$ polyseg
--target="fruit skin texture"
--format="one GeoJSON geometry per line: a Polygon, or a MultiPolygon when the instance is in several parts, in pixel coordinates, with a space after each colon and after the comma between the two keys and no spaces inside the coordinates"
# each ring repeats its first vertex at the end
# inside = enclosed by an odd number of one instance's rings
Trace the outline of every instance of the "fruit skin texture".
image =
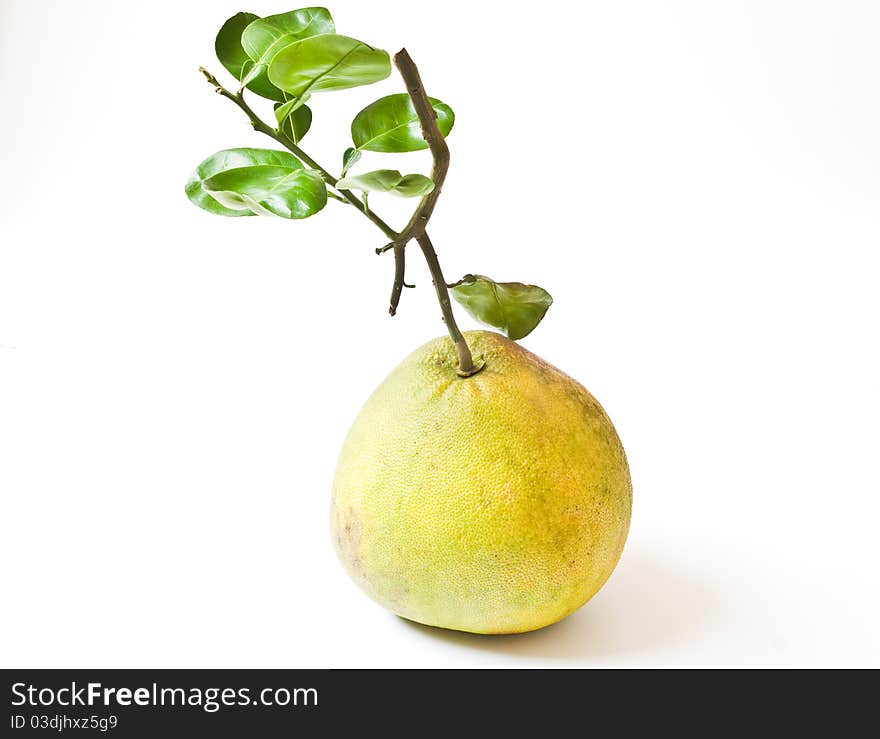
{"type": "Polygon", "coordinates": [[[467,379],[456,376],[456,352],[448,337],[431,341],[407,357],[372,394],[348,433],[336,470],[331,509],[332,536],[340,559],[351,577],[375,600],[398,615],[424,624],[477,633],[516,633],[537,629],[560,620],[588,601],[607,580],[621,555],[631,519],[632,486],[624,451],[607,413],[582,385],[507,338],[490,331],[466,332],[474,356],[485,360],[485,369],[467,379]]]}

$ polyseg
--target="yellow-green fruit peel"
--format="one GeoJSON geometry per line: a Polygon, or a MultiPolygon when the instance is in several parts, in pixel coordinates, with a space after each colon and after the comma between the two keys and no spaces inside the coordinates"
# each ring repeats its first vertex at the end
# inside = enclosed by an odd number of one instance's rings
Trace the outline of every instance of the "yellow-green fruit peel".
{"type": "Polygon", "coordinates": [[[339,557],[351,577],[376,601],[401,616],[425,624],[478,633],[510,633],[534,630],[562,619],[588,601],[608,579],[621,554],[630,523],[632,488],[625,454],[612,423],[600,405],[583,386],[517,344],[494,332],[478,331],[465,333],[473,354],[486,363],[480,372],[466,379],[456,375],[456,352],[448,337],[431,341],[406,358],[379,386],[359,414],[344,443],[335,476],[331,516],[332,533],[339,557]]]}

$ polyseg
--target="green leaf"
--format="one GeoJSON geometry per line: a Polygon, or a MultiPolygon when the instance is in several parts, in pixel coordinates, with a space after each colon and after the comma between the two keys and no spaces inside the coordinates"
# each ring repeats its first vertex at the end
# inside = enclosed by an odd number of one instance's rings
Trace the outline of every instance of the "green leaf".
{"type": "Polygon", "coordinates": [[[328,9],[319,7],[310,7],[254,20],[245,28],[241,36],[241,46],[253,63],[242,80],[246,83],[264,73],[271,62],[281,50],[290,45],[316,35],[335,33],[335,26],[328,9]]]}
{"type": "Polygon", "coordinates": [[[241,79],[243,66],[250,59],[241,44],[241,35],[245,28],[252,22],[258,19],[256,15],[251,13],[241,12],[228,19],[222,26],[215,39],[215,51],[219,60],[223,65],[237,80],[241,79]]]}
{"type": "Polygon", "coordinates": [[[410,174],[402,177],[392,192],[402,197],[420,197],[428,194],[434,190],[434,182],[427,176],[420,174],[410,174]]]}
{"type": "Polygon", "coordinates": [[[343,155],[343,160],[342,175],[344,178],[349,169],[357,163],[362,158],[362,153],[358,150],[354,148],[347,148],[343,155]]]}
{"type": "Polygon", "coordinates": [[[304,99],[300,98],[283,104],[276,104],[275,113],[279,130],[298,144],[311,127],[312,119],[312,112],[310,108],[302,103],[304,99]]]}
{"type": "Polygon", "coordinates": [[[505,332],[510,339],[516,340],[527,336],[543,318],[553,301],[549,293],[544,289],[537,286],[518,283],[497,283],[487,277],[479,275],[466,275],[462,282],[451,289],[453,296],[465,309],[476,320],[505,332]]]}
{"type": "Polygon", "coordinates": [[[358,190],[368,192],[387,192],[395,188],[402,178],[401,172],[394,170],[382,169],[373,171],[360,175],[342,178],[337,183],[337,188],[341,189],[358,190]]]}
{"type": "Polygon", "coordinates": [[[276,119],[279,125],[293,112],[303,106],[310,97],[309,93],[299,98],[292,98],[276,105],[274,109],[276,119]]]}
{"type": "Polygon", "coordinates": [[[187,183],[185,189],[187,195],[193,203],[211,213],[228,216],[243,216],[272,214],[288,218],[302,218],[320,210],[326,202],[326,187],[318,174],[304,168],[301,162],[288,152],[251,148],[237,148],[218,152],[204,160],[197,168],[187,183]]]}
{"type": "Polygon", "coordinates": [[[320,174],[312,170],[306,170],[297,162],[300,168],[266,165],[258,165],[227,170],[214,175],[203,182],[203,188],[226,208],[248,210],[257,215],[275,215],[283,218],[294,219],[306,218],[321,210],[327,203],[326,186],[320,174]]]}
{"type": "MultiPolygon", "coordinates": [[[[257,15],[243,12],[229,18],[220,29],[215,41],[215,49],[217,57],[230,74],[240,82],[253,67],[253,62],[247,54],[242,45],[241,36],[246,27],[254,21],[260,19],[257,15]]],[[[269,82],[264,69],[248,82],[247,87],[260,96],[279,101],[283,100],[283,93],[276,87],[269,82]]]]}
{"type": "Polygon", "coordinates": [[[298,144],[311,127],[312,119],[312,110],[307,106],[302,106],[291,113],[282,124],[282,131],[296,143],[298,144]]]}
{"type": "Polygon", "coordinates": [[[335,34],[328,34],[309,38],[286,47],[277,53],[271,61],[268,74],[271,82],[294,97],[300,97],[305,93],[326,90],[339,90],[373,83],[387,78],[391,71],[390,57],[387,52],[373,48],[355,39],[335,34]]]}
{"type": "Polygon", "coordinates": [[[360,175],[342,178],[337,183],[337,188],[344,189],[353,189],[365,192],[388,192],[404,197],[418,197],[431,192],[434,188],[434,182],[429,178],[420,174],[401,175],[400,171],[383,169],[370,172],[360,175]]]}
{"type": "Polygon", "coordinates": [[[186,184],[185,191],[190,200],[196,205],[211,213],[228,216],[238,216],[253,215],[251,213],[225,207],[203,187],[204,181],[221,172],[232,169],[254,165],[276,165],[294,168],[302,168],[302,164],[291,154],[286,152],[254,148],[236,148],[217,152],[200,163],[186,184]]]}
{"type": "MultiPolygon", "coordinates": [[[[360,111],[354,119],[351,126],[352,139],[357,148],[378,152],[407,152],[426,149],[428,146],[422,135],[419,119],[408,93],[385,96],[360,111]]],[[[451,108],[437,99],[429,98],[437,116],[438,129],[445,138],[454,125],[454,114],[451,108]]]]}

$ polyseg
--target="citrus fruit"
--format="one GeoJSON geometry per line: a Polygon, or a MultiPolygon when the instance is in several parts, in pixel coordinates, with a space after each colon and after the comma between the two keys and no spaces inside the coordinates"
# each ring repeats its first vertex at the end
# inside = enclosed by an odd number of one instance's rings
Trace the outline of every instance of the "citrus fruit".
{"type": "Polygon", "coordinates": [[[373,599],[402,617],[430,625],[478,633],[513,633],[537,629],[564,618],[591,598],[608,579],[622,552],[630,523],[632,488],[625,454],[611,421],[594,397],[579,383],[510,340],[494,332],[476,331],[465,334],[475,358],[485,363],[482,370],[466,379],[456,374],[456,354],[449,338],[434,339],[411,354],[377,388],[354,422],[341,451],[333,487],[331,523],[336,551],[349,574],[373,599]]]}

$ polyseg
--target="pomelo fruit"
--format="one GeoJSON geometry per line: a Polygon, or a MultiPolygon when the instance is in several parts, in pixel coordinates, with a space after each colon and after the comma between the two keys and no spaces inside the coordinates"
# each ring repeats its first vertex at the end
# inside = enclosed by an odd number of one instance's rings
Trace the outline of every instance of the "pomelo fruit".
{"type": "Polygon", "coordinates": [[[512,633],[534,630],[561,620],[589,600],[608,579],[622,552],[630,523],[632,488],[625,453],[611,421],[594,397],[579,383],[510,340],[494,332],[476,331],[465,334],[474,356],[485,363],[483,370],[467,378],[457,376],[455,348],[447,337],[431,341],[407,357],[372,394],[349,431],[336,469],[331,508],[332,535],[340,559],[351,577],[375,600],[398,615],[424,624],[478,633],[512,633]]]}

